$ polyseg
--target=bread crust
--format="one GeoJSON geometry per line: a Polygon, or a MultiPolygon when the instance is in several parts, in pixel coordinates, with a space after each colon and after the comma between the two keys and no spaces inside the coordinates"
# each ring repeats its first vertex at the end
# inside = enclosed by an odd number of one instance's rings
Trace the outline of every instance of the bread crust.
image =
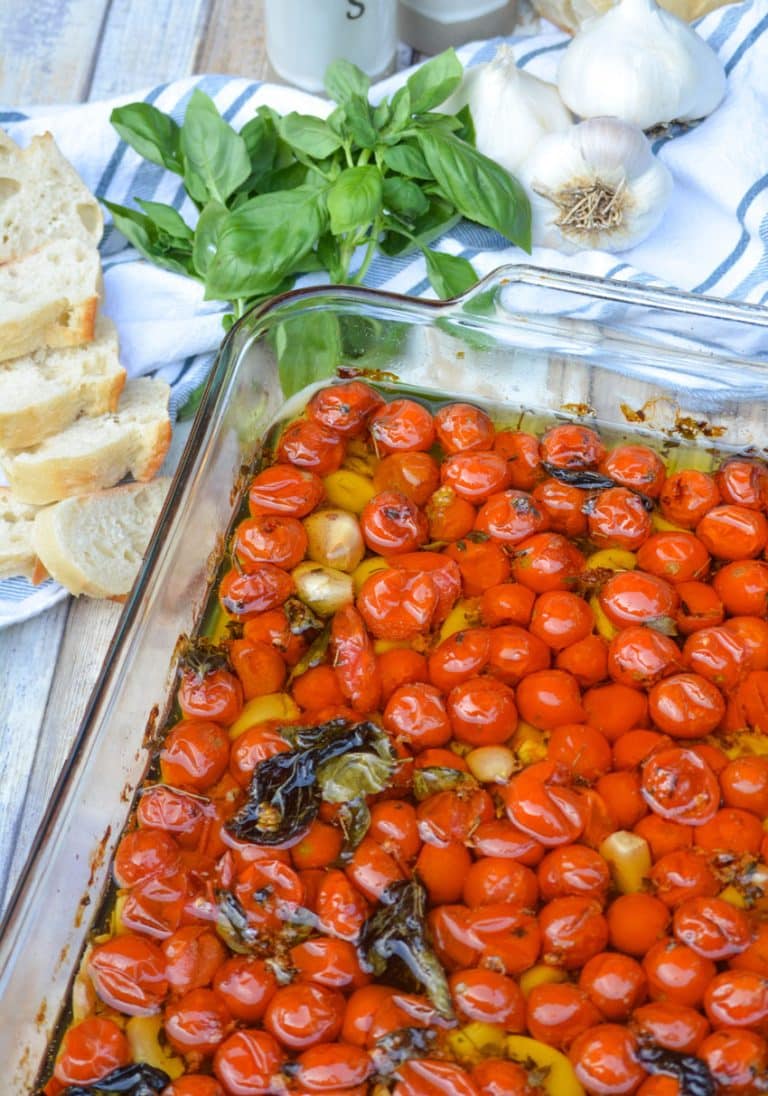
{"type": "Polygon", "coordinates": [[[80,415],[95,416],[115,412],[126,381],[126,371],[119,365],[117,338],[113,324],[103,320],[97,323],[95,340],[86,348],[46,349],[0,365],[0,448],[10,450],[29,448],[67,427],[80,415]]]}

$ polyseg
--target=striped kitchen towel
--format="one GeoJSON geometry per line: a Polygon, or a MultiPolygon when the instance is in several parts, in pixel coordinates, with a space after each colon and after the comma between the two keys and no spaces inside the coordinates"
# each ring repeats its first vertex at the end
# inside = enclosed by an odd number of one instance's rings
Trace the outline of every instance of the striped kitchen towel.
{"type": "MultiPolygon", "coordinates": [[[[666,284],[704,294],[760,304],[768,303],[768,0],[751,0],[711,12],[697,26],[722,59],[729,79],[726,100],[710,118],[683,135],[659,139],[656,150],[675,178],[674,196],[661,224],[648,240],[619,256],[592,250],[569,256],[538,247],[529,258],[490,230],[464,223],[457,226],[435,246],[470,259],[481,276],[506,263],[529,263],[627,281],[666,284]]],[[[141,97],[181,121],[192,89],[202,87],[236,128],[243,126],[258,105],[267,103],[282,112],[328,113],[328,103],[294,89],[223,76],[202,76],[180,80],[116,100],[64,107],[0,111],[0,123],[22,145],[33,135],[49,129],[96,196],[129,205],[135,197],[171,203],[190,221],[195,213],[176,176],[144,161],[119,140],[108,119],[113,106],[141,97]]],[[[173,413],[205,376],[222,336],[220,305],[203,301],[199,284],[149,265],[109,223],[101,247],[105,273],[105,310],[118,324],[123,362],[131,375],[154,372],[171,383],[173,413]]],[[[51,581],[36,589],[20,578],[0,582],[0,627],[36,615],[66,595],[51,581]]],[[[422,257],[380,257],[372,263],[364,284],[401,293],[431,296],[422,257]]],[[[520,67],[547,80],[555,80],[558,60],[570,39],[547,24],[541,34],[509,38],[520,67]]],[[[467,45],[458,52],[467,66],[492,58],[500,41],[494,40],[467,45]]],[[[400,72],[375,88],[372,97],[390,92],[406,79],[400,72]]]]}

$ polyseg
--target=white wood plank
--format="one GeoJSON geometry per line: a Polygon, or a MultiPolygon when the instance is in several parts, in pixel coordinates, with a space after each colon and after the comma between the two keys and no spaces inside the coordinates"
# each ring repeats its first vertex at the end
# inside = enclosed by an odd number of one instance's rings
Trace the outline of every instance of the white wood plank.
{"type": "Polygon", "coordinates": [[[211,10],[195,63],[195,71],[202,73],[220,73],[250,77],[256,79],[273,79],[268,73],[263,12],[263,0],[213,0],[211,10]]]}
{"type": "Polygon", "coordinates": [[[210,3],[206,0],[112,0],[103,35],[99,44],[87,97],[92,100],[110,97],[185,76],[193,71],[195,58],[205,29],[210,3]]]}
{"type": "MultiPolygon", "coordinates": [[[[0,740],[4,744],[0,754],[0,911],[4,906],[28,845],[20,837],[22,817],[26,809],[26,797],[38,743],[38,732],[42,724],[68,613],[69,603],[65,601],[38,618],[6,629],[0,633],[0,740]]],[[[55,735],[60,727],[55,720],[55,735]]]]}
{"type": "Polygon", "coordinates": [[[0,104],[7,106],[31,105],[36,103],[77,102],[86,96],[92,69],[92,58],[110,0],[3,0],[0,4],[0,104]]]}
{"type": "MultiPolygon", "coordinates": [[[[16,834],[9,865],[6,888],[0,888],[8,893],[14,884],[28,855],[54,786],[70,751],[94,685],[98,677],[122,607],[112,602],[99,602],[83,599],[72,602],[58,655],[50,658],[53,679],[46,691],[46,701],[37,736],[34,757],[26,756],[26,770],[18,769],[26,784],[26,795],[20,796],[18,788],[10,795],[17,808],[16,834]]],[[[53,614],[47,614],[40,622],[42,636],[50,637],[53,614]]],[[[0,823],[0,849],[7,848],[0,823]]],[[[0,758],[0,781],[4,781],[0,758]]],[[[0,785],[0,805],[3,792],[0,785]]]]}

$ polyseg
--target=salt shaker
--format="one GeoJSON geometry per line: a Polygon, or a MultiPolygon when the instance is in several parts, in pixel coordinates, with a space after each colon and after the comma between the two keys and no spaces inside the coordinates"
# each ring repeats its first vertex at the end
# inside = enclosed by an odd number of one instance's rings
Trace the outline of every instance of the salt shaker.
{"type": "Polygon", "coordinates": [[[399,34],[401,39],[419,51],[431,54],[478,39],[483,39],[511,33],[515,24],[516,16],[516,0],[399,0],[399,34]]]}
{"type": "Polygon", "coordinates": [[[312,92],[323,91],[323,73],[332,61],[342,58],[354,63],[373,79],[387,74],[394,66],[397,43],[397,0],[265,0],[266,34],[267,53],[272,67],[283,80],[312,92]]]}

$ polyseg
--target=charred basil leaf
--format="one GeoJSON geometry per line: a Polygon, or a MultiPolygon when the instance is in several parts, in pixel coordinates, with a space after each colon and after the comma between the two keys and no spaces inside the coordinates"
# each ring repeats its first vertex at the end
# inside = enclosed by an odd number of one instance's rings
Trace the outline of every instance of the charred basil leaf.
{"type": "Polygon", "coordinates": [[[596,472],[580,469],[573,469],[561,468],[546,462],[542,462],[542,467],[549,476],[564,484],[586,490],[599,490],[611,488],[617,486],[616,482],[608,477],[596,472]]]}
{"type": "Polygon", "coordinates": [[[386,973],[388,982],[392,976],[391,965],[395,960],[402,963],[415,980],[423,987],[436,1010],[443,1017],[450,1018],[454,1016],[447,979],[428,938],[425,919],[426,903],[426,890],[417,879],[400,881],[389,885],[382,894],[380,907],[364,924],[360,933],[358,949],[363,967],[378,977],[386,973]]]}
{"type": "Polygon", "coordinates": [[[413,777],[413,788],[414,796],[420,801],[428,798],[432,795],[442,791],[449,791],[461,787],[476,786],[476,781],[466,772],[446,766],[431,766],[415,770],[413,777]]]}
{"type": "Polygon", "coordinates": [[[372,1055],[379,1075],[383,1077],[390,1077],[398,1066],[410,1059],[430,1056],[437,1034],[429,1029],[407,1027],[390,1032],[378,1039],[372,1055]]]}
{"type": "Polygon", "coordinates": [[[332,803],[345,803],[372,794],[378,794],[385,789],[394,772],[395,764],[387,735],[376,727],[366,743],[367,749],[363,751],[351,751],[322,765],[318,772],[318,779],[321,789],[322,800],[332,803]]]}
{"type": "Polygon", "coordinates": [[[309,631],[320,631],[324,626],[324,622],[312,612],[310,608],[298,598],[292,596],[287,599],[283,607],[291,633],[295,635],[302,635],[309,631]]]}
{"type": "Polygon", "coordinates": [[[330,643],[331,629],[330,623],[323,626],[319,634],[314,639],[306,652],[300,658],[292,669],[289,679],[289,684],[308,670],[321,664],[324,660],[330,643]]]}
{"type": "Polygon", "coordinates": [[[258,932],[249,925],[246,912],[236,896],[229,891],[222,891],[217,894],[218,904],[218,913],[216,925],[217,932],[231,950],[238,954],[251,955],[260,953],[264,946],[264,942],[258,932]]]}
{"type": "MultiPolygon", "coordinates": [[[[268,758],[256,766],[249,789],[247,802],[227,824],[227,829],[240,839],[268,846],[280,845],[302,836],[316,817],[323,795],[322,779],[319,771],[327,762],[357,749],[367,751],[372,759],[380,756],[382,731],[370,721],[352,724],[343,719],[336,719],[316,727],[286,728],[284,733],[295,748],[268,758]]],[[[352,798],[358,793],[353,790],[347,797],[352,798]]]]}
{"type": "Polygon", "coordinates": [[[654,1074],[659,1073],[673,1076],[679,1081],[681,1093],[685,1096],[714,1096],[716,1089],[715,1081],[707,1065],[702,1059],[658,1046],[649,1044],[640,1046],[637,1052],[638,1059],[648,1072],[654,1074]]]}
{"type": "MultiPolygon", "coordinates": [[[[542,462],[542,467],[549,476],[564,484],[585,490],[603,490],[623,486],[615,480],[600,473],[587,470],[559,468],[547,462],[542,462]]],[[[641,492],[631,489],[647,511],[651,511],[654,506],[654,501],[641,492]]]]}
{"type": "Polygon", "coordinates": [[[79,1086],[68,1086],[61,1096],[99,1096],[109,1094],[127,1094],[127,1096],[155,1096],[170,1084],[171,1077],[162,1070],[144,1063],[138,1063],[115,1069],[93,1085],[79,1086]]]}
{"type": "Polygon", "coordinates": [[[192,639],[187,636],[182,636],[180,644],[180,652],[179,663],[181,671],[190,671],[198,681],[202,681],[206,676],[217,670],[232,670],[228,652],[226,648],[205,637],[199,637],[192,639]]]}
{"type": "Polygon", "coordinates": [[[358,796],[342,804],[336,817],[341,827],[344,837],[343,845],[338,859],[342,865],[351,859],[353,853],[367,833],[371,823],[371,814],[364,796],[358,796]]]}

